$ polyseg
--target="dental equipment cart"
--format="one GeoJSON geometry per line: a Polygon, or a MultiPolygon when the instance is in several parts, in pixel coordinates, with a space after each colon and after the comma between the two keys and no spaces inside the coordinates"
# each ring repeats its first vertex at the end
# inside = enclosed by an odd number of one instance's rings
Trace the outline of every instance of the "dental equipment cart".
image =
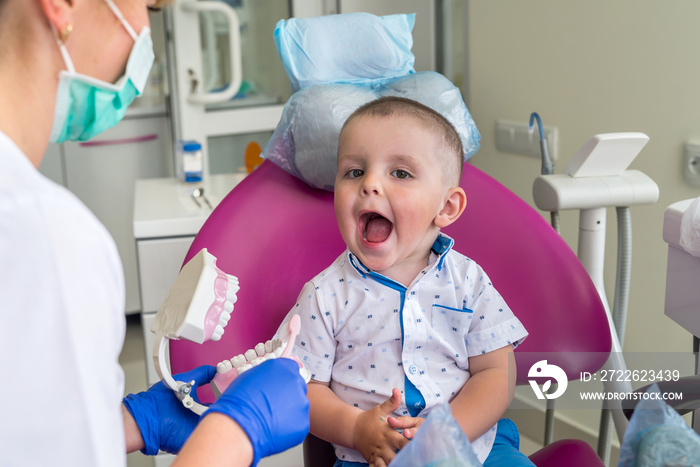
{"type": "MultiPolygon", "coordinates": [[[[668,245],[666,288],[664,312],[666,315],[693,335],[693,351],[697,355],[700,338],[700,290],[697,286],[700,281],[700,258],[690,254],[680,245],[681,233],[681,221],[684,213],[694,199],[689,199],[673,203],[664,210],[663,239],[668,245]]],[[[700,434],[700,425],[697,421],[700,414],[696,410],[693,416],[693,429],[700,434]]],[[[696,355],[696,362],[695,375],[700,374],[700,368],[696,355]]]]}

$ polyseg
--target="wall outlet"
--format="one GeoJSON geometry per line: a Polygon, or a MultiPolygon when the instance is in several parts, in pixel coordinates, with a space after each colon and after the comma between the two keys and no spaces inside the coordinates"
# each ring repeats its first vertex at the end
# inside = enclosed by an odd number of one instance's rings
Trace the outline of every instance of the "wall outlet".
{"type": "MultiPolygon", "coordinates": [[[[528,123],[498,119],[496,122],[496,147],[499,151],[530,156],[541,160],[541,153],[539,137],[539,130],[536,122],[531,133],[528,128],[528,123]]],[[[553,163],[558,160],[558,128],[546,125],[543,128],[550,158],[553,163]]]]}
{"type": "Polygon", "coordinates": [[[700,142],[689,142],[685,144],[683,171],[684,180],[688,183],[694,185],[700,185],[700,142]]]}

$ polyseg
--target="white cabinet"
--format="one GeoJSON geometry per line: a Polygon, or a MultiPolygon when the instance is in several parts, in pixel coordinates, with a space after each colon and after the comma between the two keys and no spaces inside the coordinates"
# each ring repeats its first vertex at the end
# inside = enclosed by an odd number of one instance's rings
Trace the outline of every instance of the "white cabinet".
{"type": "Polygon", "coordinates": [[[132,313],[140,311],[135,245],[132,227],[135,181],[139,179],[168,176],[172,174],[172,145],[167,117],[163,116],[125,119],[116,126],[100,135],[92,141],[84,143],[63,143],[65,178],[66,187],[80,198],[106,227],[114,239],[124,268],[126,291],[126,313],[132,313]]]}
{"type": "Polygon", "coordinates": [[[175,280],[181,267],[186,254],[195,236],[193,236],[146,240],[140,239],[137,243],[137,251],[139,263],[139,281],[142,293],[141,297],[142,313],[156,312],[162,303],[175,280]]]}

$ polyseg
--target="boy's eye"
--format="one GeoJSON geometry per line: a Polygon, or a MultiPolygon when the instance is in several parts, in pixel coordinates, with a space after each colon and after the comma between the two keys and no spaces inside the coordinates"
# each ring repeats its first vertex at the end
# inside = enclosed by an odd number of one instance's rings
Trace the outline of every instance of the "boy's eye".
{"type": "Polygon", "coordinates": [[[407,172],[403,170],[398,169],[392,172],[392,174],[396,177],[400,179],[403,179],[410,178],[411,175],[407,172]]]}
{"type": "Polygon", "coordinates": [[[362,176],[364,173],[364,171],[360,169],[351,169],[346,173],[346,177],[351,178],[356,178],[362,176]]]}

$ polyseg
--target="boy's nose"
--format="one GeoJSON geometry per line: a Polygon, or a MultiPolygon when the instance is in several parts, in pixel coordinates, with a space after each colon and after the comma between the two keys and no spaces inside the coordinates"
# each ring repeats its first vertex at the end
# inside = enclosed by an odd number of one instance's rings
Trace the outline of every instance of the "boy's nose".
{"type": "Polygon", "coordinates": [[[379,195],[381,192],[381,186],[378,180],[373,176],[365,176],[362,186],[362,193],[365,195],[379,195]]]}

